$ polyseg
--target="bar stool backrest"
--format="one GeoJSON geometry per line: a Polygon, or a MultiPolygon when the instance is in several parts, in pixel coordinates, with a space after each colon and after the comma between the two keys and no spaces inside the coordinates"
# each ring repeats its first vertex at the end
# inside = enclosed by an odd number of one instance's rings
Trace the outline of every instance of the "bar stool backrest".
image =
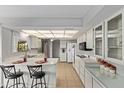
{"type": "Polygon", "coordinates": [[[13,65],[6,66],[2,65],[0,66],[4,74],[5,78],[6,78],[11,75],[16,74],[15,66],[13,65]]]}
{"type": "Polygon", "coordinates": [[[33,74],[39,71],[42,71],[42,65],[27,65],[29,72],[31,78],[32,78],[33,74]]]}

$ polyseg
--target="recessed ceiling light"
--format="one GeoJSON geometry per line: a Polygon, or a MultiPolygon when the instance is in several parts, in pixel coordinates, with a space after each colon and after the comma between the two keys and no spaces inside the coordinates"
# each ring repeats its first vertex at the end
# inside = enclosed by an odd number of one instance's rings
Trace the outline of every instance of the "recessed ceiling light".
{"type": "Polygon", "coordinates": [[[76,30],[65,30],[65,33],[75,34],[80,31],[76,30]]]}
{"type": "Polygon", "coordinates": [[[54,34],[54,36],[58,38],[58,37],[62,38],[60,37],[64,37],[64,34],[54,34]]]}
{"type": "Polygon", "coordinates": [[[52,30],[50,31],[54,34],[64,34],[64,30],[52,30]]]}
{"type": "Polygon", "coordinates": [[[31,35],[41,38],[71,38],[78,32],[80,31],[76,30],[22,30],[22,32],[24,32],[30,35],[31,35]]]}
{"type": "Polygon", "coordinates": [[[49,38],[54,38],[54,35],[52,34],[42,34],[45,36],[49,38]]]}
{"type": "Polygon", "coordinates": [[[44,34],[51,34],[50,30],[38,30],[39,33],[44,34]]]}
{"type": "Polygon", "coordinates": [[[68,38],[72,38],[73,36],[66,35],[63,37],[68,38]]]}

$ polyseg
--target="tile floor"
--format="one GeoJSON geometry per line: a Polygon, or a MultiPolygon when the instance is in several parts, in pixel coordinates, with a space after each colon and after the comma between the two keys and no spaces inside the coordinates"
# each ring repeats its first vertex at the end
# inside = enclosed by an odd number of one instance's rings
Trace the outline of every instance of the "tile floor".
{"type": "Polygon", "coordinates": [[[81,81],[77,75],[75,71],[72,66],[73,65],[69,63],[68,65],[68,63],[60,62],[57,64],[57,88],[83,88],[83,85],[81,81]]]}

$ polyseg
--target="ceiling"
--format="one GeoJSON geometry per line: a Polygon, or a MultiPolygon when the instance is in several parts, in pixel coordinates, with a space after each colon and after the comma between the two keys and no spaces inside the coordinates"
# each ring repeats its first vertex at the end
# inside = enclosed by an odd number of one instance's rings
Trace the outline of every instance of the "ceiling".
{"type": "Polygon", "coordinates": [[[30,18],[28,17],[43,18],[81,18],[86,15],[86,13],[94,6],[88,5],[24,5],[20,6],[14,5],[16,6],[0,6],[0,12],[1,10],[0,17],[6,17],[10,18],[14,17],[12,18],[21,17],[26,17],[30,18]]]}
{"type": "MultiPolygon", "coordinates": [[[[18,30],[16,31],[28,30],[29,33],[32,30],[36,31],[45,30],[45,31],[50,30],[56,30],[56,33],[54,33],[54,34],[58,33],[60,33],[63,30],[64,32],[65,33],[69,32],[69,33],[74,30],[76,31],[81,29],[87,22],[86,21],[88,21],[92,20],[88,18],[93,18],[96,14],[103,6],[104,5],[10,5],[12,6],[2,5],[4,6],[0,6],[0,24],[2,24],[13,29],[18,30]],[[85,23],[84,21],[85,20],[85,23]]],[[[66,36],[67,38],[76,36],[79,32],[77,33],[71,35],[73,36],[65,35],[67,34],[62,35],[62,36],[59,34],[60,36],[59,35],[60,39],[61,37],[65,38],[66,36]]],[[[53,34],[46,36],[52,38],[53,36],[52,37],[53,34]]],[[[36,35],[42,37],[44,36],[38,35],[36,35]]],[[[55,37],[53,38],[58,38],[56,37],[55,37]]],[[[44,38],[46,38],[45,36],[44,38]]]]}

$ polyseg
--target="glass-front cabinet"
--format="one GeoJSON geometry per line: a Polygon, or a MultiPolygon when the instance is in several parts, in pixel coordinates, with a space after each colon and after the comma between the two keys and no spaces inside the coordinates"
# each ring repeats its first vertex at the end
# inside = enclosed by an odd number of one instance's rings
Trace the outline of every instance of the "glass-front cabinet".
{"type": "Polygon", "coordinates": [[[104,56],[104,52],[103,49],[104,51],[103,47],[104,49],[103,44],[104,40],[103,39],[104,36],[103,33],[104,35],[103,30],[103,24],[101,24],[97,26],[94,28],[94,49],[95,55],[102,57],[104,56]]]}
{"type": "Polygon", "coordinates": [[[122,25],[122,13],[118,13],[120,14],[117,14],[114,16],[110,18],[106,21],[106,32],[105,30],[106,34],[105,38],[106,40],[105,39],[106,43],[106,47],[105,45],[106,49],[106,57],[110,59],[112,59],[116,61],[119,60],[117,61],[122,61],[123,57],[122,54],[123,56],[123,48],[122,50],[123,46],[122,41],[123,41],[122,36],[123,38],[122,25]]]}

